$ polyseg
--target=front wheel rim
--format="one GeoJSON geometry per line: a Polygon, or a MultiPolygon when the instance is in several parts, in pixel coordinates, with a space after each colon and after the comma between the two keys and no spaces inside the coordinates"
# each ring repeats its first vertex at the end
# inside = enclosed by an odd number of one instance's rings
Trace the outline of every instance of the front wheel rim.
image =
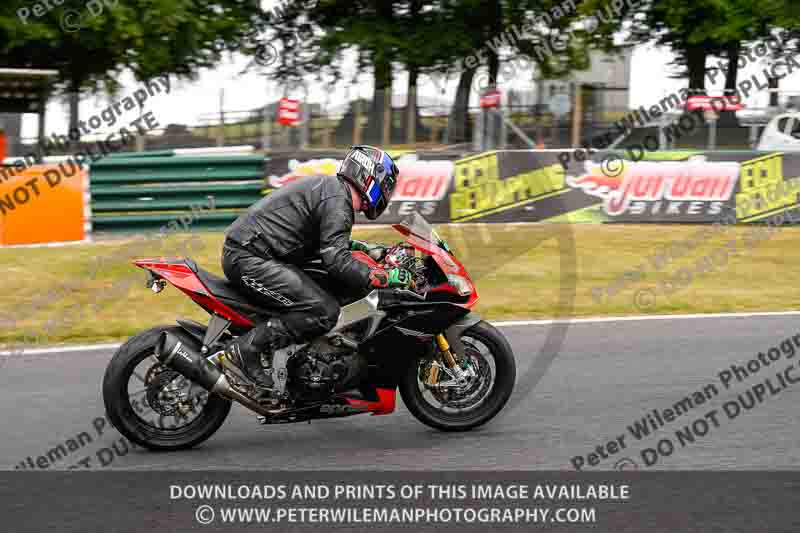
{"type": "MultiPolygon", "coordinates": [[[[431,360],[421,360],[417,370],[417,391],[426,407],[436,412],[437,416],[447,419],[458,420],[472,416],[487,404],[496,387],[497,373],[497,359],[488,344],[479,338],[464,334],[461,339],[464,346],[464,358],[457,358],[457,364],[468,371],[472,369],[475,375],[462,385],[445,388],[438,385],[430,386],[425,383],[423,377],[427,375],[427,371],[431,363],[431,360]]],[[[449,379],[444,368],[440,373],[441,378],[449,379]]]]}

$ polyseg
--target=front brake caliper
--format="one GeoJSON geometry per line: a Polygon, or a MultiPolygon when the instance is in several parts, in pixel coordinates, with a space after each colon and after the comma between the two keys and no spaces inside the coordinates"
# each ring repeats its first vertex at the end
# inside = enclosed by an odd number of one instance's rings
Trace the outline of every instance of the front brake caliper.
{"type": "Polygon", "coordinates": [[[439,382],[440,370],[441,366],[438,361],[433,360],[428,367],[428,371],[427,376],[424,381],[425,384],[429,386],[436,386],[439,382]]]}

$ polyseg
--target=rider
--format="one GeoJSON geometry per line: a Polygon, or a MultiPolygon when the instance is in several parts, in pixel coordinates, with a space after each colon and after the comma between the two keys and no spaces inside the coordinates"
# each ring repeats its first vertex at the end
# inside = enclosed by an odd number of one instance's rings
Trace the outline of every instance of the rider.
{"type": "Polygon", "coordinates": [[[374,258],[383,256],[384,247],[351,240],[350,236],[356,212],[361,211],[372,221],[386,209],[395,187],[399,171],[391,157],[381,149],[365,145],[353,146],[342,162],[335,177],[308,177],[292,182],[269,194],[253,205],[228,228],[223,249],[222,266],[226,277],[255,303],[280,311],[279,318],[271,318],[230,343],[225,350],[226,357],[261,387],[271,387],[272,381],[261,366],[261,354],[306,341],[330,331],[338,321],[340,307],[336,299],[321,288],[299,267],[318,256],[332,279],[356,291],[390,287],[409,288],[412,277],[405,269],[372,268],[354,259],[350,250],[366,251],[374,258]]]}

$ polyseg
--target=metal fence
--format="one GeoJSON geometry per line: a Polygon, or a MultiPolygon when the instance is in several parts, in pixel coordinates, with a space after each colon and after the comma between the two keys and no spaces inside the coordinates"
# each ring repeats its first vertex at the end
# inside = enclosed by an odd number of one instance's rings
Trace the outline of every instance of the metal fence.
{"type": "MultiPolygon", "coordinates": [[[[424,149],[464,144],[475,147],[490,135],[493,141],[481,147],[531,148],[535,147],[564,148],[588,145],[590,139],[609,133],[616,137],[620,135],[614,124],[632,111],[624,108],[604,108],[589,106],[557,116],[550,112],[547,105],[506,105],[488,112],[474,106],[456,113],[448,106],[421,106],[411,113],[406,106],[380,109],[365,99],[348,103],[344,111],[330,112],[313,103],[305,112],[307,119],[297,126],[283,126],[276,122],[275,105],[255,110],[214,113],[202,117],[197,125],[172,124],[137,138],[132,150],[139,151],[248,145],[264,151],[278,150],[343,148],[360,143],[424,149]]],[[[736,119],[718,124],[716,138],[718,148],[752,148],[755,134],[747,125],[736,119]]],[[[707,148],[708,124],[701,124],[695,132],[681,140],[676,146],[687,148],[707,148]]],[[[36,139],[9,139],[10,154],[18,157],[36,149],[36,139]]],[[[639,128],[629,134],[628,144],[639,142],[642,137],[653,133],[646,128],[639,128]]],[[[54,150],[50,155],[66,155],[54,150]]]]}

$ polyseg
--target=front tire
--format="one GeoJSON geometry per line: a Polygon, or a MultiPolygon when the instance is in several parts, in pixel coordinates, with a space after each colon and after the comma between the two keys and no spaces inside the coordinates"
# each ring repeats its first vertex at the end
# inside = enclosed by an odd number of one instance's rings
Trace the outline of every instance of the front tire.
{"type": "Polygon", "coordinates": [[[204,441],[214,434],[224,422],[231,408],[231,402],[221,396],[209,393],[171,370],[159,365],[154,355],[156,343],[161,333],[168,332],[178,337],[189,346],[195,346],[198,342],[179,327],[160,326],[149,330],[132,337],[118,349],[107,367],[103,381],[103,398],[109,421],[121,434],[134,443],[152,450],[166,451],[188,449],[204,441]],[[164,400],[176,397],[183,398],[175,383],[182,381],[189,386],[189,398],[175,404],[179,406],[191,405],[190,411],[181,410],[164,400]],[[145,387],[137,392],[129,390],[136,380],[141,382],[136,388],[145,387]],[[150,358],[154,362],[148,371],[144,371],[140,368],[150,363],[150,358]],[[170,415],[170,408],[176,413],[170,415]],[[175,423],[169,422],[174,417],[175,423]]]}
{"type": "Polygon", "coordinates": [[[439,405],[435,405],[435,400],[443,398],[441,393],[437,394],[429,387],[423,383],[422,372],[429,360],[421,357],[409,366],[399,386],[402,398],[411,413],[424,424],[443,431],[465,431],[481,426],[496,416],[505,405],[512,393],[516,377],[516,367],[513,352],[507,340],[495,327],[483,320],[462,332],[461,339],[465,346],[465,356],[477,361],[480,369],[479,375],[491,381],[489,390],[484,391],[482,382],[465,386],[460,397],[455,401],[442,401],[439,405]],[[464,409],[471,399],[480,396],[476,405],[468,409],[464,409]],[[479,359],[487,359],[487,354],[493,359],[494,367],[487,361],[483,364],[479,359]],[[446,410],[453,405],[452,412],[446,410]]]}

